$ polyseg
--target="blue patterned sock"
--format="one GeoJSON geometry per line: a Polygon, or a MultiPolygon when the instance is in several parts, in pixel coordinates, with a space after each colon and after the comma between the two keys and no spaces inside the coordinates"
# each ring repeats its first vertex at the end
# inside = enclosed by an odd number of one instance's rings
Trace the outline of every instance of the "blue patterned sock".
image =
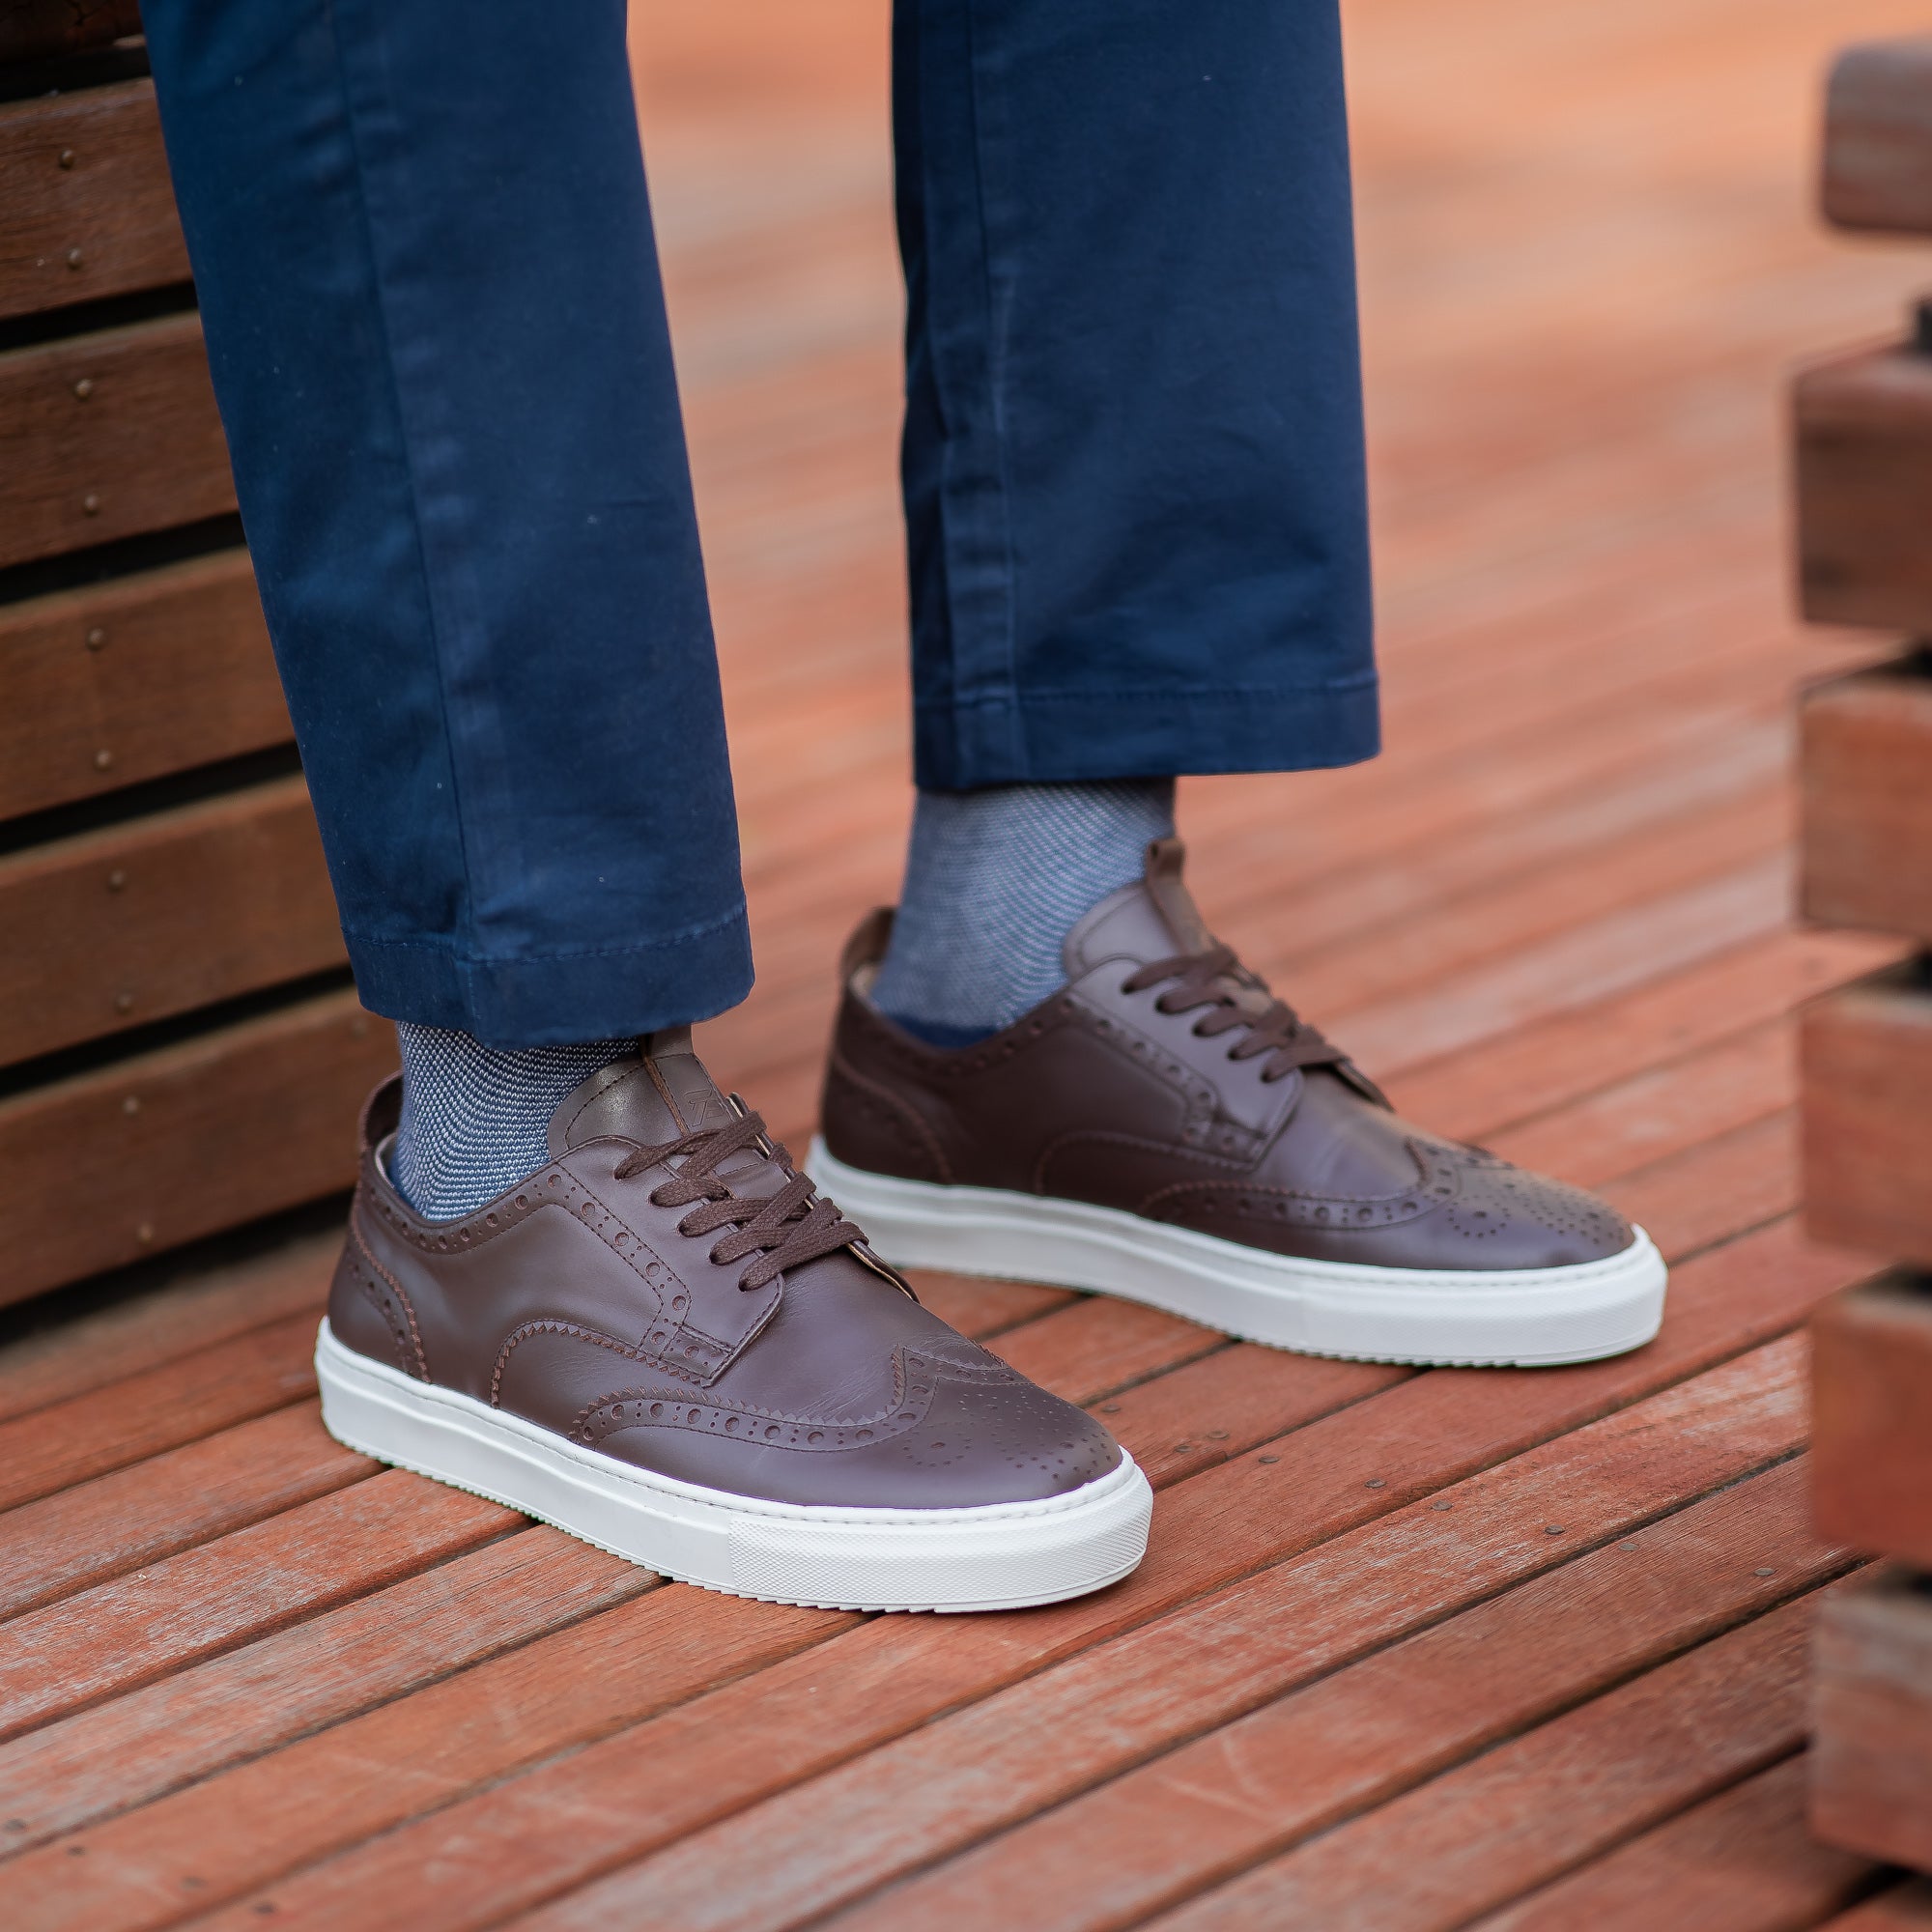
{"type": "Polygon", "coordinates": [[[538,1168],[548,1157],[547,1128],[561,1100],[601,1065],[638,1051],[636,1038],[508,1051],[493,1050],[461,1033],[400,1022],[397,1027],[404,1080],[400,1120],[389,1160],[390,1179],[403,1198],[427,1219],[452,1219],[467,1214],[538,1168]]]}
{"type": "Polygon", "coordinates": [[[902,895],[890,945],[871,994],[879,1008],[921,1037],[940,1046],[963,1045],[1007,1026],[1065,983],[1062,945],[1069,928],[1103,896],[1143,876],[1146,845],[1174,832],[1174,781],[1158,780],[1011,784],[954,794],[922,791],[918,797],[902,895]]]}

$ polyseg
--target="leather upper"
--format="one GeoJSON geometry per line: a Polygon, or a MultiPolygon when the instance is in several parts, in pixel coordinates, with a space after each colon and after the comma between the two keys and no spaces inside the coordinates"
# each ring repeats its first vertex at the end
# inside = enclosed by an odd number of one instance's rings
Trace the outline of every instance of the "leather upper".
{"type": "MultiPolygon", "coordinates": [[[[681,1028],[650,1037],[639,1057],[605,1066],[563,1101],[552,1122],[546,1166],[460,1221],[427,1222],[395,1192],[382,1157],[400,1099],[395,1080],[379,1089],[365,1111],[360,1179],[329,1304],[330,1326],[343,1345],[659,1474],[772,1502],[946,1509],[1044,1498],[1073,1490],[1117,1466],[1121,1451],[1092,1417],[1034,1385],[923,1309],[900,1280],[859,1244],[816,1257],[748,1291],[748,1260],[714,1261],[721,1235],[679,1232],[692,1209],[652,1200],[692,1156],[675,1154],[625,1177],[617,1172],[639,1153],[737,1122],[741,1113],[715,1089],[681,1028]]],[[[740,1202],[770,1202],[795,1176],[781,1150],[765,1141],[722,1164],[717,1177],[740,1202]]]]}
{"type": "Polygon", "coordinates": [[[890,933],[891,913],[872,914],[846,950],[843,994],[824,1094],[823,1134],[830,1152],[851,1166],[903,1178],[1018,1191],[1109,1206],[1280,1254],[1380,1266],[1435,1270],[1512,1270],[1583,1264],[1622,1252],[1635,1236],[1629,1223],[1593,1196],[1433,1134],[1398,1117],[1369,1079],[1331,1048],[1326,1063],[1282,1067],[1293,1053],[1241,1055],[1248,1029],[1293,1037],[1293,1023],[1257,977],[1232,964],[1189,1010],[1171,1011],[1187,961],[1215,948],[1181,882],[1182,845],[1173,838],[1151,845],[1146,878],[1103,899],[1066,937],[1065,987],[1005,1030],[962,1049],[934,1048],[904,1031],[872,1005],[867,992],[890,933]],[[1134,990],[1127,983],[1165,960],[1176,970],[1134,990]]]}

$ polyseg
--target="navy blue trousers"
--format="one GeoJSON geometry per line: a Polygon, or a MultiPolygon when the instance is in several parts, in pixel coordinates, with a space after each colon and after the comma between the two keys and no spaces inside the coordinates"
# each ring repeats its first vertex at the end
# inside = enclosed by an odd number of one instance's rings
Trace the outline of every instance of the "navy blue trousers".
{"type": "MultiPolygon", "coordinates": [[[[152,0],[144,19],[244,524],[362,997],[374,1010],[512,1047],[630,1033],[722,1012],[749,991],[751,965],[716,663],[617,0],[558,9],[426,0],[152,0]]],[[[894,29],[897,212],[908,295],[903,487],[909,545],[916,781],[929,787],[1339,765],[1377,749],[1346,134],[1334,0],[899,0],[894,29]]]]}

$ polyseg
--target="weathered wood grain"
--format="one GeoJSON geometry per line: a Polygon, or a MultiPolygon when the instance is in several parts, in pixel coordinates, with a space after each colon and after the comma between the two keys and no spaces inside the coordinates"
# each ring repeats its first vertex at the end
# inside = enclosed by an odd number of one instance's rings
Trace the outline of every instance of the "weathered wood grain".
{"type": "Polygon", "coordinates": [[[1507,1036],[1396,1072],[1390,1086],[1403,1111],[1455,1136],[1480,1138],[1579,1099],[1662,1061],[1675,1058],[1788,1012],[1799,1000],[1878,967],[1896,954],[1895,944],[1857,936],[1795,931],[1785,926],[1664,974],[1603,1004],[1536,1020],[1507,1036]]]}
{"type": "Polygon", "coordinates": [[[1699,1932],[1803,1932],[1848,1906],[1882,1880],[1872,1861],[1821,1844],[1809,1833],[1805,1812],[1806,1761],[1800,1752],[1693,1806],[1495,1915],[1483,1918],[1472,1932],[1649,1932],[1672,1924],[1695,1925],[1699,1932]]]}
{"type": "Polygon", "coordinates": [[[1925,1152],[1932,1144],[1932,985],[1909,964],[1867,977],[1815,1001],[1804,1011],[1800,1037],[1803,1087],[1804,1155],[1806,1224],[1818,1238],[1932,1266],[1932,1189],[1925,1185],[1925,1152]]]}
{"type": "Polygon", "coordinates": [[[1836,1595],[1820,1620],[1816,1652],[1810,1819],[1819,1837],[1856,1853],[1920,1870],[1932,1869],[1932,1590],[1922,1573],[1891,1567],[1836,1595]]]}
{"type": "Polygon", "coordinates": [[[1840,677],[1807,690],[1801,702],[1801,905],[1806,917],[1823,923],[1882,931],[1932,942],[1932,661],[1914,658],[1840,677]]]}
{"type": "Polygon", "coordinates": [[[1089,1296],[993,1340],[992,1350],[1031,1378],[1072,1401],[1086,1404],[1225,1346],[1224,1335],[1150,1306],[1089,1296]]]}
{"type": "Polygon", "coordinates": [[[1486,1136],[1485,1144],[1513,1161],[1594,1187],[1770,1118],[1790,1107],[1798,1097],[1791,1022],[1782,1016],[1607,1084],[1594,1094],[1543,1119],[1486,1136]]]}
{"type": "Polygon", "coordinates": [[[0,355],[0,567],[230,513],[236,506],[227,450],[210,384],[199,317],[190,313],[57,339],[0,355]]]}
{"type": "Polygon", "coordinates": [[[316,1312],[304,1311],[243,1332],[178,1358],[165,1377],[145,1368],[0,1423],[0,1507],[15,1507],[312,1395],[316,1312]]]}
{"type": "Polygon", "coordinates": [[[0,1101],[0,1164],[13,1179],[15,1204],[7,1252],[0,1259],[0,1302],[11,1299],[345,1187],[354,1179],[355,1115],[368,1089],[394,1067],[393,1033],[346,991],[323,995],[0,1101]]]}
{"type": "Polygon", "coordinates": [[[0,1347],[0,1423],[138,1372],[145,1375],[293,1314],[306,1312],[318,1319],[341,1242],[339,1230],[298,1237],[245,1260],[184,1270],[179,1278],[88,1314],[69,1314],[0,1347]]]}
{"type": "MultiPolygon", "coordinates": [[[[1128,1699],[1151,1694],[1161,1672],[1136,1650],[1115,1653],[1105,1640],[1129,1629],[1181,1630],[1185,1619],[1150,1620],[1262,1563],[1288,1564],[1235,1591],[1255,1613],[1227,1626],[1222,1694],[1257,1702],[1259,1658],[1295,1653],[1298,1610],[1263,1606],[1267,1588],[1288,1593],[1293,1555],[1327,1545],[1311,1562],[1331,1567],[1338,1632],[1350,1632],[1345,1604],[1363,1556],[1327,1540],[1380,1517],[1498,1458],[1498,1431],[1549,1435],[1556,1404],[1574,1428],[1588,1381],[1603,1399],[1603,1363],[1577,1377],[1416,1378],[1264,1449],[1215,1466],[1163,1494],[1163,1531],[1141,1572],[1102,1596],[1016,1618],[988,1617],[940,1631],[893,1619],[866,1625],[804,1658],[475,1798],[277,1887],[263,1897],[287,1923],[403,1923],[420,1902],[412,1874],[437,1870],[439,1920],[450,1927],[493,1922],[517,1901],[534,1902],[755,1803],[716,1840],[692,1838],[692,1860],[739,1842],[755,1819],[775,1830],[781,1820],[796,1857],[829,1851],[822,1812],[870,1760],[842,1775],[832,1768],[912,1730],[915,1754],[923,1721],[1067,1659],[1068,1688],[1126,1677],[1128,1699]],[[549,1822],[563,1814],[580,1821],[566,1843],[549,1822]],[[599,1791],[593,1829],[582,1798],[599,1791]]],[[[1533,1453],[1516,1471],[1522,1481],[1563,1482],[1569,1496],[1637,1478],[1630,1459],[1590,1457],[1573,1433],[1533,1453]]],[[[1469,1547],[1469,1560],[1548,1567],[1556,1553],[1534,1503],[1520,1520],[1501,1499],[1483,1554],[1469,1547]]],[[[1690,1457],[1744,1455],[1742,1435],[1670,1428],[1657,1433],[1690,1457]]],[[[1796,1350],[1786,1343],[1784,1420],[1764,1422],[1782,1442],[1799,1415],[1796,1350]]],[[[896,1793],[925,1819],[947,1808],[937,1786],[898,1783],[896,1793]]],[[[1001,1703],[1038,1747],[1055,1731],[1025,1719],[1029,1698],[1016,1691],[1001,1703]]],[[[1435,1535],[1442,1518],[1425,1506],[1389,1533],[1398,1539],[1435,1535]]],[[[666,1871],[654,1861],[608,1883],[632,1899],[666,1871]]],[[[776,1841],[760,1830],[756,1870],[775,1870],[776,1841]]],[[[1631,1408],[1601,1427],[1643,1431],[1645,1416],[1631,1408]]],[[[1755,1364],[1718,1372],[1742,1388],[1751,1384],[1755,1364]]],[[[1637,1357],[1618,1365],[1632,1393],[1658,1382],[1632,1377],[1637,1357]]],[[[1667,1406],[1703,1399],[1695,1387],[1656,1398],[1667,1406]]],[[[846,1819],[830,1837],[864,1852],[846,1819]]],[[[1642,1366],[1668,1380],[1668,1349],[1642,1366]]],[[[1197,1671],[1166,1672],[1180,1695],[1197,1671]]],[[[1697,1295],[1694,1304],[1708,1315],[1718,1297],[1697,1295]]]]}
{"type": "Polygon", "coordinates": [[[0,954],[0,1062],[23,1059],[337,966],[347,958],[306,783],[293,776],[0,858],[0,928],[14,936],[0,954]]]}
{"type": "Polygon", "coordinates": [[[1631,1220],[1646,1229],[1666,1255],[1686,1255],[1794,1211],[1801,1200],[1797,1114],[1792,1107],[1733,1129],[1683,1154],[1617,1179],[1600,1190],[1631,1220]]]}
{"type": "MultiPolygon", "coordinates": [[[[393,1468],[9,1622],[0,1655],[0,1739],[18,1734],[341,1604],[520,1528],[524,1520],[499,1505],[393,1468]]],[[[599,1575],[614,1561],[599,1553],[599,1575]]]]}
{"type": "Polygon", "coordinates": [[[1867,1553],[1897,1556],[1932,1569],[1932,1280],[1898,1271],[1841,1293],[1826,1302],[1812,1319],[1815,1509],[1823,1533],[1867,1553]]]}
{"type": "MultiPolygon", "coordinates": [[[[1570,1707],[1830,1577],[1846,1560],[1819,1544],[1807,1525],[1803,1474],[1788,1463],[1609,1544],[1271,1702],[857,1905],[831,1921],[847,1932],[916,1922],[941,1932],[996,1924],[1023,1932],[1094,1932],[1136,1923],[1570,1707]]],[[[1451,1514],[1467,1507],[1459,1490],[1450,1492],[1451,1514]]],[[[1657,1505],[1668,1509],[1680,1497],[1662,1490],[1657,1505]]],[[[1365,1606],[1381,1593],[1372,1585],[1359,1591],[1365,1606]]]]}
{"type": "MultiPolygon", "coordinates": [[[[0,1745],[0,1843],[22,1849],[131,1802],[154,1797],[563,1627],[657,1587],[652,1575],[542,1525],[508,1535],[269,1634],[0,1745]]],[[[415,1533],[433,1540],[439,1524],[469,1536],[480,1499],[426,1484],[415,1533]]]]}
{"type": "MultiPolygon", "coordinates": [[[[418,1690],[184,1787],[138,1809],[38,1845],[0,1869],[18,1932],[85,1927],[91,1932],[141,1932],[223,1902],[301,1863],[456,1798],[522,1763],[578,1747],[832,1637],[857,1618],[709,1595],[675,1585],[614,1605],[558,1630],[522,1632],[527,1640],[418,1690]]],[[[69,1817],[127,1801],[103,1747],[90,1756],[67,1755],[69,1817]]]]}
{"type": "Polygon", "coordinates": [[[0,1515],[0,1618],[18,1614],[279,1513],[370,1475],[378,1465],[328,1437],[314,1405],[280,1409],[0,1515]]]}
{"type": "Polygon", "coordinates": [[[1358,1932],[1445,1932],[1791,1751],[1804,1736],[1805,1668],[1813,1603],[1803,1598],[1676,1660],[1155,1921],[1166,1932],[1222,1932],[1302,1923],[1358,1932]]]}
{"type": "Polygon", "coordinates": [[[11,697],[0,711],[0,817],[27,813],[288,742],[292,734],[246,552],[231,549],[194,559],[0,606],[0,668],[11,697]]]}
{"type": "MultiPolygon", "coordinates": [[[[8,185],[0,208],[0,316],[21,314],[186,280],[190,271],[170,184],[152,82],[144,79],[0,104],[0,176],[8,185]]],[[[0,46],[6,43],[5,15],[0,15],[0,46]]]]}
{"type": "Polygon", "coordinates": [[[1932,36],[1869,43],[1845,48],[1834,63],[1828,82],[1822,174],[1822,209],[1827,219],[1848,229],[1932,234],[1932,36]]]}

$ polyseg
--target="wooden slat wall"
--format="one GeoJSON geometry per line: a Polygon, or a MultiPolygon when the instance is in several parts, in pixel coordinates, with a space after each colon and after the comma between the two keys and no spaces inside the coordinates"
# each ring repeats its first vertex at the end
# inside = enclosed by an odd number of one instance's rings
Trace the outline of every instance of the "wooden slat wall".
{"type": "Polygon", "coordinates": [[[1867,625],[1922,634],[1932,629],[1932,351],[1910,343],[1837,358],[1804,373],[1796,386],[1799,563],[1804,612],[1814,621],[1867,625]]]}
{"type": "MultiPolygon", "coordinates": [[[[1904,632],[1920,642],[1906,658],[1820,685],[1803,700],[1803,903],[1812,919],[1896,933],[1927,949],[1918,958],[1836,990],[1808,1009],[1802,1026],[1804,1171],[1808,1226],[1826,1238],[1914,1264],[1828,1303],[1814,1325],[1815,1516],[1825,1536],[1932,1568],[1932,306],[1921,304],[1908,342],[1822,363],[1798,379],[1795,401],[1799,575],[1806,616],[1904,632]]],[[[1831,1598],[1819,1615],[1810,1809],[1815,1830],[1840,1848],[1932,1870],[1932,1583],[1923,1573],[1889,1571],[1831,1598]]],[[[1837,61],[1829,88],[1822,204],[1845,227],[1932,235],[1932,38],[1856,46],[1837,61]]]]}
{"type": "Polygon", "coordinates": [[[0,355],[0,1164],[11,1178],[8,1239],[0,1253],[0,1301],[11,1301],[330,1193],[353,1179],[355,1109],[394,1061],[393,1036],[336,980],[346,957],[306,789],[286,760],[260,760],[292,737],[246,553],[222,533],[235,500],[151,86],[119,51],[91,68],[83,50],[139,29],[132,6],[0,6],[0,59],[81,51],[51,93],[38,88],[0,107],[0,315],[16,346],[0,355]],[[103,548],[174,530],[175,562],[153,562],[157,547],[103,548]]]}
{"type": "Polygon", "coordinates": [[[1,1261],[7,1300],[120,1264],[329,1192],[353,1178],[355,1103],[395,1064],[392,1031],[345,989],[0,1100],[0,1168],[10,1179],[9,1241],[1,1261]]]}
{"type": "Polygon", "coordinates": [[[1924,164],[1932,140],[1932,36],[1854,46],[1839,57],[1829,83],[1821,202],[1827,219],[1846,229],[1932,234],[1932,173],[1924,164]]]}
{"type": "Polygon", "coordinates": [[[9,698],[0,708],[0,819],[32,813],[289,742],[291,730],[246,553],[235,548],[163,567],[0,606],[0,668],[9,698]]]}
{"type": "Polygon", "coordinates": [[[305,784],[294,776],[0,858],[0,929],[40,935],[30,958],[17,951],[0,956],[0,1064],[23,1059],[342,964],[346,955],[305,784]]]}
{"type": "Polygon", "coordinates": [[[171,192],[152,82],[134,79],[71,95],[33,99],[0,105],[0,178],[8,186],[0,205],[0,318],[186,281],[189,269],[171,192]]]}
{"type": "Polygon", "coordinates": [[[1932,656],[1920,653],[1890,665],[1830,681],[1807,692],[1801,704],[1802,903],[1806,916],[1822,923],[1913,937],[1932,933],[1932,656]]]}
{"type": "Polygon", "coordinates": [[[5,0],[0,6],[0,64],[34,61],[99,48],[141,31],[138,0],[5,0]]]}
{"type": "Polygon", "coordinates": [[[0,567],[218,516],[236,508],[227,453],[209,378],[198,315],[189,313],[48,341],[0,355],[0,567]]]}

